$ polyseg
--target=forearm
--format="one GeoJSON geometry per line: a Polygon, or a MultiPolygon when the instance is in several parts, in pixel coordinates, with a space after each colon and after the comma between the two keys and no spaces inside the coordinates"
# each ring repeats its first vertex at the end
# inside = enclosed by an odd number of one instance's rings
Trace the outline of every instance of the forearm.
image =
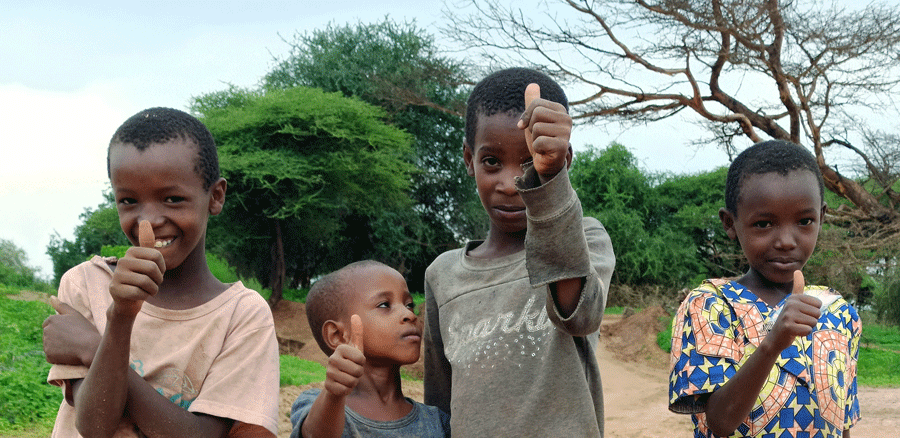
{"type": "Polygon", "coordinates": [[[79,386],[78,391],[74,394],[76,414],[76,426],[80,434],[87,437],[107,437],[113,435],[123,416],[128,393],[127,378],[130,371],[129,364],[130,340],[134,319],[110,314],[107,323],[107,327],[88,373],[79,386]]]}
{"type": "Polygon", "coordinates": [[[125,412],[137,426],[144,435],[156,437],[220,437],[225,436],[231,425],[231,421],[223,418],[189,412],[157,392],[152,386],[133,370],[129,369],[128,382],[128,393],[125,412]]]}
{"type": "Polygon", "coordinates": [[[302,438],[338,438],[342,436],[346,421],[344,410],[346,397],[337,396],[324,389],[317,397],[310,409],[309,413],[302,425],[301,434],[302,438]]]}
{"type": "Polygon", "coordinates": [[[712,393],[709,398],[706,407],[707,421],[712,432],[718,436],[730,436],[747,417],[758,399],[760,392],[768,377],[781,351],[774,351],[764,342],[725,385],[712,393]]]}
{"type": "Polygon", "coordinates": [[[585,282],[582,278],[569,279],[561,280],[550,285],[552,295],[556,306],[560,314],[563,318],[567,318],[573,314],[577,307],[580,301],[581,295],[585,282]]]}

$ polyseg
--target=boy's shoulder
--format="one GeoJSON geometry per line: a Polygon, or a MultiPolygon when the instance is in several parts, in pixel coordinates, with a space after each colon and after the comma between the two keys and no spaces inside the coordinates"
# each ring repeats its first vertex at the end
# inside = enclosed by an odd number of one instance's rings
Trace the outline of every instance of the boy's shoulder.
{"type": "Polygon", "coordinates": [[[467,242],[464,246],[446,251],[437,256],[428,266],[425,274],[426,278],[431,278],[437,273],[442,273],[456,265],[461,264],[464,257],[465,252],[472,242],[467,242]]]}
{"type": "Polygon", "coordinates": [[[113,257],[103,257],[95,255],[93,257],[72,267],[65,272],[60,279],[60,287],[78,284],[85,286],[89,286],[95,283],[107,282],[112,278],[113,268],[118,258],[113,257]]]}

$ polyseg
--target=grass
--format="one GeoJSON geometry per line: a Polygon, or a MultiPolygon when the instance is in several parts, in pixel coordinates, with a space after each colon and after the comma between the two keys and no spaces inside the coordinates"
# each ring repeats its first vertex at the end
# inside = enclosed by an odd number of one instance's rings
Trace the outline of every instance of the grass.
{"type": "Polygon", "coordinates": [[[5,296],[11,292],[5,288],[0,298],[0,360],[0,435],[21,436],[27,432],[45,436],[49,436],[62,396],[60,389],[47,384],[46,380],[50,365],[46,362],[42,345],[42,321],[54,311],[50,306],[41,302],[26,302],[9,299],[5,296]]]}
{"type": "Polygon", "coordinates": [[[325,381],[325,367],[316,362],[305,360],[289,355],[280,355],[280,386],[300,386],[315,382],[325,381]]]}

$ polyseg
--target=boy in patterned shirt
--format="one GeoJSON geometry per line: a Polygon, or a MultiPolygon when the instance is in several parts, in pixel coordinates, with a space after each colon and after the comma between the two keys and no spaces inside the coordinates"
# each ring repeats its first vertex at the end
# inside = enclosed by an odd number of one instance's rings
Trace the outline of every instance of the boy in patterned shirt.
{"type": "Polygon", "coordinates": [[[727,176],[726,207],[720,210],[720,218],[729,237],[738,241],[751,267],[746,274],[733,282],[722,279],[707,280],[689,294],[680,307],[673,323],[669,410],[692,414],[696,437],[849,437],[849,429],[860,417],[855,377],[861,327],[857,311],[831,288],[805,285],[800,271],[813,252],[825,211],[823,179],[813,156],[801,146],[783,141],[767,141],[748,148],[733,161],[727,176]]]}

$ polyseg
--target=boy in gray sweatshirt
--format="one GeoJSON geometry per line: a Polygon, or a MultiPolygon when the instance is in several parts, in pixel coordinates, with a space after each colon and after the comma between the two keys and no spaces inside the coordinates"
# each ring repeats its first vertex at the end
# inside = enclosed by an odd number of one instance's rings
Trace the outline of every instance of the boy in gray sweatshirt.
{"type": "Polygon", "coordinates": [[[569,140],[572,124],[566,97],[560,86],[544,74],[528,69],[516,68],[497,72],[480,81],[469,97],[463,155],[469,175],[474,177],[480,198],[491,222],[487,237],[440,255],[426,271],[425,402],[451,413],[452,436],[602,436],[604,423],[602,390],[596,355],[598,335],[615,260],[608,234],[596,218],[583,217],[580,202],[569,181],[568,170],[573,158],[569,140]]]}

